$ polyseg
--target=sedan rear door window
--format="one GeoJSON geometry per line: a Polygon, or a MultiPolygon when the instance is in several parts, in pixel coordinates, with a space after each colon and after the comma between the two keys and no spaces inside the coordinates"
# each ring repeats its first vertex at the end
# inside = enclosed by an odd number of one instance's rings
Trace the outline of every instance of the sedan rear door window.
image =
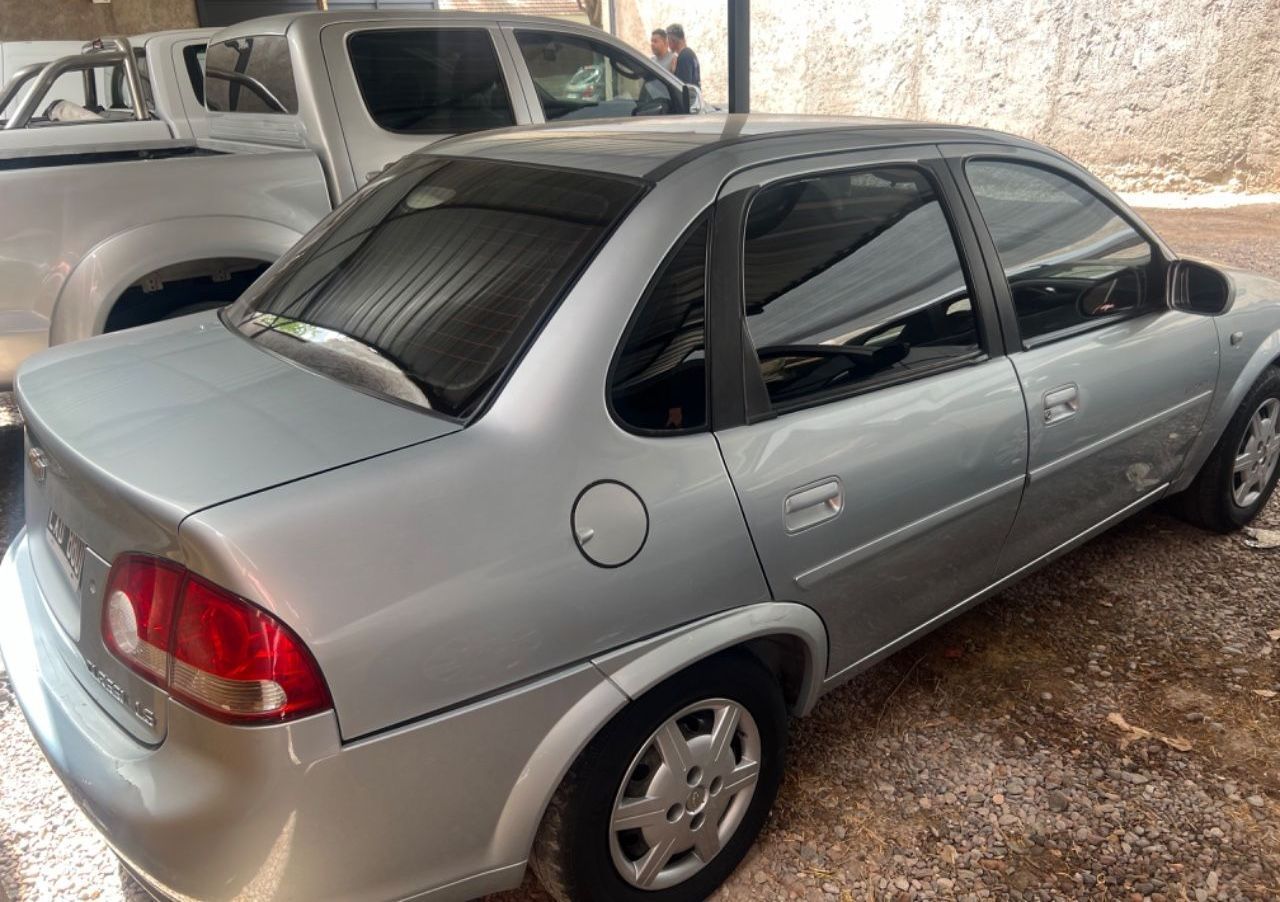
{"type": "Polygon", "coordinates": [[[921,170],[905,166],[842,172],[798,179],[764,187],[752,201],[748,213],[744,257],[745,313],[765,385],[774,408],[788,409],[913,376],[982,356],[976,312],[954,237],[934,186],[921,170]]]}
{"type": "Polygon", "coordinates": [[[305,366],[363,390],[458,419],[473,415],[606,237],[645,190],[638,180],[490,161],[418,156],[407,158],[325,220],[224,313],[228,323],[250,339],[305,366]]]}

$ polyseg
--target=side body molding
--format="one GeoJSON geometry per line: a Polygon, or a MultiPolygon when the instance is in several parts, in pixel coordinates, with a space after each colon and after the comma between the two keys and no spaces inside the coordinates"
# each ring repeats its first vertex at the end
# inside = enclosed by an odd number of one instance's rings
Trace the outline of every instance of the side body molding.
{"type": "Polygon", "coordinates": [[[827,631],[819,615],[808,606],[787,602],[765,602],[723,612],[593,659],[592,663],[630,698],[634,699],[663,680],[693,663],[717,652],[751,640],[786,636],[800,640],[805,650],[801,683],[792,713],[802,716],[810,712],[821,694],[827,666],[828,648],[827,631]]]}

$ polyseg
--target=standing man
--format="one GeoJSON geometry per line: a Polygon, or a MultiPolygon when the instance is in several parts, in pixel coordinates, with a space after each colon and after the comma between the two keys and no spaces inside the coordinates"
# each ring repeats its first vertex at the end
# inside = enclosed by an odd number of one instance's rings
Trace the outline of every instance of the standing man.
{"type": "Polygon", "coordinates": [[[674,75],[683,82],[700,88],[700,66],[696,53],[686,43],[683,26],[677,23],[668,26],[666,30],[669,46],[677,54],[674,75]]]}
{"type": "Polygon", "coordinates": [[[657,27],[651,34],[651,60],[668,71],[674,73],[676,60],[676,55],[669,46],[667,30],[657,27]]]}

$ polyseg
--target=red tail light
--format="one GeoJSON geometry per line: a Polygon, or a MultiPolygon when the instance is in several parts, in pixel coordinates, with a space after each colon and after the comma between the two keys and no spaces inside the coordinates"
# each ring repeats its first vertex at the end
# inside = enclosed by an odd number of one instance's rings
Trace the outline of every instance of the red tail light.
{"type": "Polygon", "coordinates": [[[102,619],[103,642],[113,654],[143,678],[169,691],[174,697],[218,719],[234,723],[281,722],[331,708],[331,698],[314,659],[298,637],[269,613],[167,560],[139,554],[126,554],[117,558],[108,577],[102,619]]]}

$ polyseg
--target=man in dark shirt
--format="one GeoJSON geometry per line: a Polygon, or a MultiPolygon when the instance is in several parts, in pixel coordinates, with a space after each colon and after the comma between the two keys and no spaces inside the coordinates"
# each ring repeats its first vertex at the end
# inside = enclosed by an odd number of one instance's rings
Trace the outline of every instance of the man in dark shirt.
{"type": "Polygon", "coordinates": [[[687,84],[700,87],[700,66],[696,53],[687,45],[683,26],[677,23],[668,26],[666,30],[670,49],[677,54],[674,73],[677,78],[687,84]]]}

